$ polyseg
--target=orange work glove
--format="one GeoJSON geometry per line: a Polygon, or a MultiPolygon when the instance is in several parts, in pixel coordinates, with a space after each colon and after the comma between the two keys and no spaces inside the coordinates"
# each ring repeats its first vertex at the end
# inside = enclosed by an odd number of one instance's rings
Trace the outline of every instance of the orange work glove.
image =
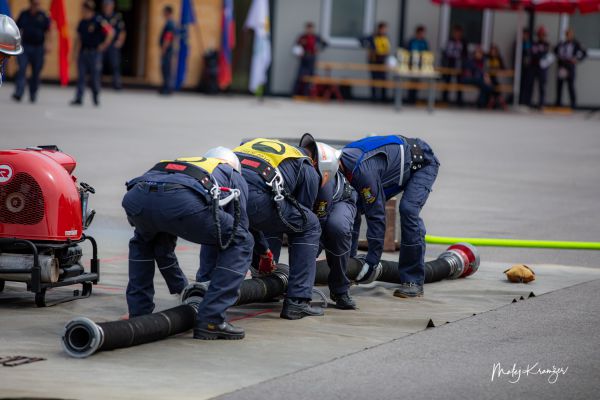
{"type": "Polygon", "coordinates": [[[259,273],[262,274],[266,275],[271,273],[276,270],[276,265],[273,259],[273,253],[269,250],[267,250],[267,252],[259,256],[260,257],[259,264],[259,273]]]}
{"type": "Polygon", "coordinates": [[[513,265],[512,267],[504,271],[509,281],[515,283],[527,283],[531,281],[535,280],[535,272],[526,265],[513,265]]]}

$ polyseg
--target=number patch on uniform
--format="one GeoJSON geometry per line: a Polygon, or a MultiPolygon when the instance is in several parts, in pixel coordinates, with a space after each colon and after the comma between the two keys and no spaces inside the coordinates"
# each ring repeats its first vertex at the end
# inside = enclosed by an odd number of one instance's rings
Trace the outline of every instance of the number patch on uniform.
{"type": "Polygon", "coordinates": [[[361,192],[364,202],[368,204],[373,204],[371,203],[375,202],[376,198],[373,194],[370,187],[366,187],[362,189],[361,192]]]}

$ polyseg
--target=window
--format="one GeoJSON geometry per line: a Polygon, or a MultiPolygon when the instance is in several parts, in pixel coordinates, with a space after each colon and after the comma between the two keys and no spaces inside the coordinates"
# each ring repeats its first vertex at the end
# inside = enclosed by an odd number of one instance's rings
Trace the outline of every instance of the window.
{"type": "Polygon", "coordinates": [[[452,8],[450,20],[450,29],[456,25],[462,26],[464,32],[463,37],[470,44],[480,44],[482,36],[483,12],[479,10],[466,9],[460,8],[452,8]]]}
{"type": "Polygon", "coordinates": [[[323,0],[322,36],[333,46],[354,47],[359,47],[359,42],[357,39],[371,33],[373,29],[374,0],[323,0]]]}
{"type": "Polygon", "coordinates": [[[570,17],[570,21],[569,25],[574,29],[576,39],[580,41],[585,48],[596,49],[600,49],[600,14],[595,14],[585,15],[575,14],[570,17]]]}

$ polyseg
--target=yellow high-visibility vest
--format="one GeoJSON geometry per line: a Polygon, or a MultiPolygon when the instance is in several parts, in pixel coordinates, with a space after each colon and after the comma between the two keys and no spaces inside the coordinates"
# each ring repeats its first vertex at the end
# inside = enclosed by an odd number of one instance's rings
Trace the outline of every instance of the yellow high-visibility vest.
{"type": "MultiPolygon", "coordinates": [[[[177,162],[181,162],[192,165],[201,169],[210,174],[212,174],[215,168],[219,165],[224,163],[224,161],[215,158],[195,157],[182,157],[174,160],[161,160],[161,163],[177,162]]],[[[173,172],[177,172],[175,168],[173,172]]]]}
{"type": "Polygon", "coordinates": [[[263,160],[271,166],[277,168],[284,160],[292,158],[294,159],[307,158],[299,149],[275,139],[257,138],[245,143],[237,148],[233,149],[234,152],[250,156],[263,160]]]}

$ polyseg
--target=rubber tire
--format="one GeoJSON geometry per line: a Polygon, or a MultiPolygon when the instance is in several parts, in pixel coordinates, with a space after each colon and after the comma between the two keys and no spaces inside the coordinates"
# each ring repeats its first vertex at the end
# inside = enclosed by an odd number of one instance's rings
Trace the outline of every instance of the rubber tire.
{"type": "Polygon", "coordinates": [[[39,293],[35,293],[35,303],[37,307],[41,308],[46,307],[46,301],[45,297],[46,293],[46,289],[44,288],[39,293]]]}

